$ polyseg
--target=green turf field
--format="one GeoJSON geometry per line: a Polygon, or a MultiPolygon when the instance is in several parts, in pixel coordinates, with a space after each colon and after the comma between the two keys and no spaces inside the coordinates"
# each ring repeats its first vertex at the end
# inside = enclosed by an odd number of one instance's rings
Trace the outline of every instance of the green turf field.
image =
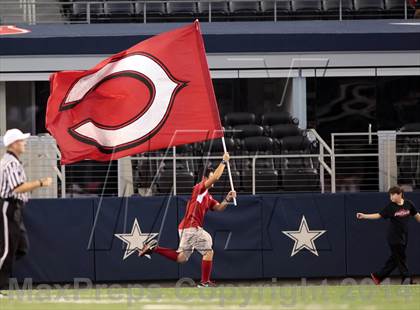
{"type": "Polygon", "coordinates": [[[99,309],[103,310],[116,309],[174,310],[189,309],[193,310],[234,309],[250,309],[254,310],[277,309],[364,309],[368,310],[397,309],[413,309],[420,310],[420,285],[407,286],[393,285],[375,286],[371,285],[305,286],[259,284],[254,286],[236,285],[226,285],[213,288],[196,288],[188,287],[170,288],[150,287],[144,286],[120,288],[116,287],[91,289],[41,289],[9,292],[7,297],[0,299],[0,309],[50,310],[69,309],[73,310],[90,309],[99,309]]]}

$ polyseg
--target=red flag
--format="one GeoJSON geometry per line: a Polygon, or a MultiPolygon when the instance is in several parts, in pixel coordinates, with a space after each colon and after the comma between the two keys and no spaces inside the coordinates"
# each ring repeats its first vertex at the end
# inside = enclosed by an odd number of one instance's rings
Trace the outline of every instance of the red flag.
{"type": "Polygon", "coordinates": [[[66,164],[86,159],[106,161],[158,149],[216,138],[223,136],[219,114],[206,59],[203,41],[200,33],[199,22],[155,36],[109,58],[103,61],[93,68],[85,71],[66,71],[53,74],[50,78],[51,92],[48,102],[46,117],[46,128],[56,139],[62,154],[62,163],[66,164]]]}

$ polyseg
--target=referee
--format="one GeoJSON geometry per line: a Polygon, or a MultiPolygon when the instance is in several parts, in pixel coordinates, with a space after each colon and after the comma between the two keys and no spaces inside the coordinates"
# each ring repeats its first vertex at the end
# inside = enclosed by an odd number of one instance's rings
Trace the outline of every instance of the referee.
{"type": "MultiPolygon", "coordinates": [[[[31,135],[22,133],[19,129],[11,129],[5,132],[3,139],[4,146],[8,149],[0,161],[0,263],[0,290],[8,289],[9,278],[11,275],[14,261],[24,256],[28,250],[28,239],[26,230],[23,221],[23,212],[24,206],[29,197],[29,192],[40,187],[51,185],[52,179],[49,177],[34,181],[27,181],[23,166],[18,157],[25,152],[26,139],[31,135]]],[[[0,298],[3,297],[0,292],[0,298]]]]}

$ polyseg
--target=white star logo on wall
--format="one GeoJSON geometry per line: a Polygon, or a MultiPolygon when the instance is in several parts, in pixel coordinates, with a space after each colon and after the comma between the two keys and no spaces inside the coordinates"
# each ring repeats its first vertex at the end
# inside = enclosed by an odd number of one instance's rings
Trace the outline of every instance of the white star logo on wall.
{"type": "Polygon", "coordinates": [[[301,249],[306,249],[317,256],[319,256],[318,252],[315,245],[314,241],[321,236],[327,231],[325,230],[309,230],[307,222],[304,215],[301,221],[300,227],[298,231],[281,231],[287,236],[295,241],[294,246],[292,250],[291,257],[298,253],[301,249]]]}
{"type": "Polygon", "coordinates": [[[146,240],[154,238],[159,234],[157,233],[142,233],[136,217],[130,234],[115,234],[115,236],[124,242],[127,246],[126,245],[126,250],[124,254],[123,260],[127,259],[129,256],[138,251],[142,249],[146,240]]]}

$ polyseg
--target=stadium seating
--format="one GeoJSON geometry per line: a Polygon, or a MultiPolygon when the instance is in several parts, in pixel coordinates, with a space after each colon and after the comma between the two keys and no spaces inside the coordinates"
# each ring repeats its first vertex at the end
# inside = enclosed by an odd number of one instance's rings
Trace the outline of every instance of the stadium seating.
{"type": "Polygon", "coordinates": [[[270,126],[278,124],[294,124],[298,125],[298,123],[299,123],[297,119],[292,117],[289,112],[285,111],[281,111],[283,112],[276,112],[266,113],[261,116],[261,124],[264,126],[270,126]]]}
{"type": "MultiPolygon", "coordinates": [[[[280,1],[276,2],[276,8],[277,12],[290,12],[291,8],[291,4],[290,1],[280,1]]],[[[261,1],[261,10],[264,12],[273,12],[274,10],[274,2],[272,1],[261,1]]]]}
{"type": "MultiPolygon", "coordinates": [[[[88,9],[88,5],[86,1],[78,0],[74,0],[72,9],[72,13],[70,14],[70,18],[73,20],[85,20],[87,19],[88,9]]],[[[104,16],[104,2],[90,2],[89,5],[90,18],[94,21],[99,18],[104,16]]]]}
{"type": "Polygon", "coordinates": [[[383,0],[354,0],[355,8],[357,10],[384,10],[384,4],[383,0]]]}
{"type": "MultiPolygon", "coordinates": [[[[340,0],[323,0],[323,9],[326,11],[338,11],[340,7],[340,0]]],[[[341,0],[341,6],[344,11],[351,11],[354,9],[352,0],[341,0]]]]}
{"type": "MultiPolygon", "coordinates": [[[[273,192],[278,190],[278,172],[275,168],[273,158],[260,158],[255,161],[255,187],[258,192],[273,192]]],[[[268,137],[260,136],[262,137],[248,137],[243,140],[244,155],[264,155],[273,154],[273,147],[274,143],[272,139],[268,137]]],[[[252,159],[244,159],[242,162],[242,181],[243,187],[246,192],[252,192],[252,179],[253,175],[252,166],[253,164],[252,159]]]]}
{"type": "Polygon", "coordinates": [[[233,127],[233,137],[237,139],[242,139],[246,137],[257,136],[262,136],[264,132],[264,131],[263,127],[258,125],[252,124],[248,124],[244,125],[238,125],[233,127]]]}
{"type": "Polygon", "coordinates": [[[228,1],[224,2],[211,2],[199,1],[198,4],[198,11],[201,16],[203,16],[208,17],[210,8],[211,5],[211,13],[212,17],[216,20],[225,20],[228,15],[229,17],[229,3],[228,1]]]}
{"type": "Polygon", "coordinates": [[[281,150],[281,139],[291,136],[301,136],[302,134],[302,130],[301,130],[294,124],[278,124],[273,126],[269,127],[268,132],[269,136],[274,140],[274,146],[275,150],[281,150]]]}
{"type": "MultiPolygon", "coordinates": [[[[201,156],[204,159],[199,163],[197,181],[200,180],[206,167],[210,167],[216,169],[221,161],[220,156],[224,151],[221,139],[216,139],[202,143],[201,156]],[[213,156],[217,156],[220,158],[214,159],[206,159],[208,155],[213,156]]],[[[212,189],[212,192],[216,194],[226,194],[230,189],[230,182],[227,173],[224,173],[222,176],[212,189]]],[[[239,160],[230,160],[230,164],[232,176],[236,189],[236,190],[240,191],[241,179],[240,173],[238,169],[239,160]]],[[[234,140],[231,138],[226,138],[225,140],[227,149],[231,155],[235,155],[235,150],[236,148],[234,140]]]]}
{"type": "Polygon", "coordinates": [[[359,17],[360,18],[382,18],[382,14],[384,10],[384,4],[383,0],[354,0],[355,10],[355,15],[359,17]]]}
{"type": "Polygon", "coordinates": [[[134,6],[132,3],[124,2],[124,0],[115,1],[113,0],[112,1],[104,3],[104,10],[106,15],[115,19],[119,21],[120,22],[129,22],[134,15],[135,13],[134,6]]]}
{"type": "Polygon", "coordinates": [[[115,190],[117,187],[118,182],[117,171],[118,169],[116,160],[107,163],[88,160],[77,162],[66,166],[67,179],[66,188],[68,196],[69,197],[100,195],[108,196],[115,195],[115,190]]]}
{"type": "Polygon", "coordinates": [[[294,13],[296,17],[309,16],[315,19],[316,19],[320,18],[320,14],[322,11],[322,5],[321,0],[292,0],[292,10],[294,13]]]}
{"type": "Polygon", "coordinates": [[[229,3],[228,1],[224,2],[211,2],[213,3],[203,1],[199,1],[198,4],[198,8],[200,13],[208,13],[209,11],[209,4],[211,5],[211,9],[212,13],[221,14],[228,14],[229,12],[229,3]]]}
{"type": "Polygon", "coordinates": [[[236,150],[241,154],[243,154],[245,150],[244,151],[244,146],[243,139],[249,137],[254,137],[263,136],[264,134],[264,129],[262,126],[254,124],[248,124],[246,125],[242,125],[234,126],[233,129],[233,137],[235,138],[236,144],[236,150]]]}
{"type": "MultiPolygon", "coordinates": [[[[340,0],[323,0],[323,7],[325,15],[326,16],[330,16],[334,19],[335,18],[339,15],[340,5],[340,0]]],[[[341,0],[341,5],[342,15],[345,16],[349,16],[354,11],[353,0],[341,0]]]]}
{"type": "Polygon", "coordinates": [[[274,125],[269,129],[270,135],[272,138],[276,138],[280,139],[289,136],[301,136],[303,132],[299,129],[297,125],[293,124],[276,124],[278,125],[274,125]]]}
{"type": "MultiPolygon", "coordinates": [[[[396,0],[385,0],[385,8],[387,11],[389,16],[391,17],[395,16],[396,17],[403,17],[404,15],[404,10],[405,6],[404,1],[396,0]]],[[[407,7],[409,15],[411,15],[411,8],[408,4],[408,7],[407,7]]]]}
{"type": "MultiPolygon", "coordinates": [[[[314,166],[313,162],[311,158],[285,158],[280,160],[280,165],[282,184],[282,188],[287,191],[313,191],[319,189],[319,179],[317,171],[314,166]]],[[[292,136],[290,137],[284,137],[281,141],[281,154],[311,154],[312,143],[304,136],[292,136]]]]}
{"type": "Polygon", "coordinates": [[[224,116],[224,124],[227,126],[233,126],[245,124],[254,124],[256,120],[256,117],[254,113],[242,112],[238,112],[234,113],[230,113],[224,116]]]}
{"type": "MultiPolygon", "coordinates": [[[[291,5],[290,1],[278,1],[280,2],[276,2],[276,13],[277,19],[289,19],[290,17],[291,9],[291,5]]],[[[270,1],[261,1],[261,11],[264,16],[268,19],[273,20],[274,16],[274,2],[270,1]]]]}
{"type": "MultiPolygon", "coordinates": [[[[194,166],[190,160],[176,160],[176,180],[177,194],[187,194],[191,193],[191,189],[195,183],[194,166]]],[[[167,194],[171,192],[173,183],[173,175],[174,163],[173,159],[168,159],[156,163],[157,167],[159,170],[158,178],[156,182],[158,192],[162,194],[167,194]]],[[[177,154],[187,156],[193,156],[193,149],[192,145],[183,145],[177,147],[177,154]]],[[[170,151],[166,156],[172,156],[170,151]]],[[[161,156],[164,156],[162,153],[161,156]]]]}
{"type": "Polygon", "coordinates": [[[190,17],[197,13],[197,3],[193,2],[187,2],[178,1],[174,2],[168,2],[167,5],[167,12],[169,15],[178,16],[186,16],[190,17]]]}
{"type": "MultiPolygon", "coordinates": [[[[265,132],[270,136],[271,132],[271,127],[276,125],[287,124],[292,124],[296,126],[300,123],[299,122],[298,119],[292,117],[289,112],[285,111],[281,111],[283,112],[278,112],[266,113],[262,115],[261,116],[261,124],[264,128],[265,132]]],[[[272,137],[275,138],[277,137],[272,137]]]]}
{"type": "Polygon", "coordinates": [[[404,9],[405,6],[404,1],[398,0],[385,0],[385,8],[391,10],[400,10],[404,9]]]}
{"type": "Polygon", "coordinates": [[[136,2],[135,5],[135,13],[138,15],[142,16],[144,14],[145,8],[145,4],[146,6],[146,12],[148,17],[157,18],[159,21],[159,18],[164,18],[162,17],[166,15],[166,7],[165,3],[160,3],[158,2],[154,3],[153,1],[149,1],[145,3],[143,2],[136,2]]]}
{"type": "Polygon", "coordinates": [[[258,1],[251,2],[247,1],[231,1],[230,4],[230,13],[234,16],[238,18],[244,18],[248,20],[257,19],[260,12],[260,2],[258,1]]]}
{"type": "Polygon", "coordinates": [[[301,135],[297,136],[285,136],[281,141],[281,146],[283,151],[286,152],[292,153],[301,152],[309,152],[311,147],[311,144],[309,140],[305,136],[301,135]]]}
{"type": "Polygon", "coordinates": [[[241,2],[239,1],[231,1],[230,4],[230,12],[234,13],[251,13],[255,14],[260,11],[260,6],[259,1],[250,2],[248,1],[241,2]]]}
{"type": "MultiPolygon", "coordinates": [[[[96,21],[104,20],[108,22],[122,22],[127,21],[141,22],[144,15],[144,8],[146,4],[146,20],[159,22],[184,21],[190,21],[194,18],[199,18],[205,21],[209,18],[209,7],[211,3],[211,13],[213,21],[260,20],[274,20],[274,3],[276,3],[277,19],[338,19],[340,6],[340,0],[306,0],[256,1],[220,1],[216,2],[202,1],[185,2],[184,0],[164,2],[125,0],[97,0],[90,3],[91,20],[96,21]]],[[[342,15],[354,18],[400,18],[404,17],[404,0],[341,0],[342,15]]],[[[69,0],[71,5],[63,4],[63,16],[69,16],[73,20],[87,20],[87,11],[86,0],[69,0]]],[[[413,9],[408,7],[410,15],[413,9]]]]}
{"type": "Polygon", "coordinates": [[[293,11],[305,10],[306,11],[321,11],[322,9],[322,5],[320,0],[292,0],[292,7],[293,11]]]}
{"type": "MultiPolygon", "coordinates": [[[[148,188],[152,185],[153,181],[155,175],[158,170],[158,164],[155,160],[147,159],[141,159],[133,162],[133,177],[134,181],[133,181],[135,188],[148,188]]],[[[153,154],[150,152],[145,154],[141,155],[142,158],[147,158],[153,154]]]]}
{"type": "MultiPolygon", "coordinates": [[[[224,125],[233,131],[231,135],[235,143],[235,151],[240,155],[281,154],[311,154],[313,146],[303,133],[305,132],[298,127],[299,121],[293,117],[286,111],[266,113],[257,118],[254,114],[242,112],[236,113],[230,113],[224,116],[224,125]]],[[[272,182],[277,182],[281,184],[287,183],[286,188],[290,190],[300,191],[315,190],[319,187],[317,170],[310,158],[290,159],[259,159],[255,162],[256,168],[256,185],[259,191],[273,191],[274,186],[272,182]],[[287,182],[281,181],[284,175],[287,182]],[[295,178],[293,182],[288,181],[295,178]],[[271,185],[268,184],[270,179],[271,185]]],[[[236,167],[240,172],[244,191],[250,192],[252,187],[252,159],[245,159],[237,162],[236,167]]]]}
{"type": "MultiPolygon", "coordinates": [[[[232,156],[277,155],[309,155],[315,148],[305,135],[305,131],[298,127],[298,120],[285,111],[262,114],[258,119],[255,114],[243,112],[229,113],[224,116],[224,126],[232,130],[231,134],[226,136],[227,149],[232,156]]],[[[255,184],[257,192],[275,192],[279,190],[296,191],[314,191],[319,190],[319,177],[317,171],[318,167],[314,163],[313,158],[290,157],[288,158],[258,158],[255,162],[255,184]]],[[[224,151],[221,139],[214,139],[207,142],[178,146],[176,152],[178,156],[194,156],[201,159],[177,161],[177,194],[189,194],[192,184],[199,183],[207,166],[216,169],[220,162],[220,156],[224,151]]],[[[253,167],[254,163],[252,158],[231,159],[230,164],[236,191],[250,193],[252,189],[253,167]]],[[[160,170],[156,184],[158,193],[169,193],[172,187],[173,173],[173,159],[163,160],[163,165],[160,170]]],[[[225,173],[212,190],[216,194],[224,194],[230,190],[229,176],[225,173]]],[[[139,170],[151,171],[149,178],[150,183],[154,175],[152,171],[158,171],[158,163],[143,161],[143,167],[138,167],[139,170]]],[[[143,175],[142,182],[146,183],[143,175]]],[[[170,151],[168,156],[172,155],[170,151]]]]}
{"type": "MultiPolygon", "coordinates": [[[[190,194],[195,180],[193,172],[189,171],[183,166],[177,164],[176,178],[177,194],[190,194]]],[[[158,192],[161,194],[167,194],[171,193],[173,182],[173,173],[172,166],[167,166],[165,165],[160,171],[158,179],[156,183],[158,192]]]]}

